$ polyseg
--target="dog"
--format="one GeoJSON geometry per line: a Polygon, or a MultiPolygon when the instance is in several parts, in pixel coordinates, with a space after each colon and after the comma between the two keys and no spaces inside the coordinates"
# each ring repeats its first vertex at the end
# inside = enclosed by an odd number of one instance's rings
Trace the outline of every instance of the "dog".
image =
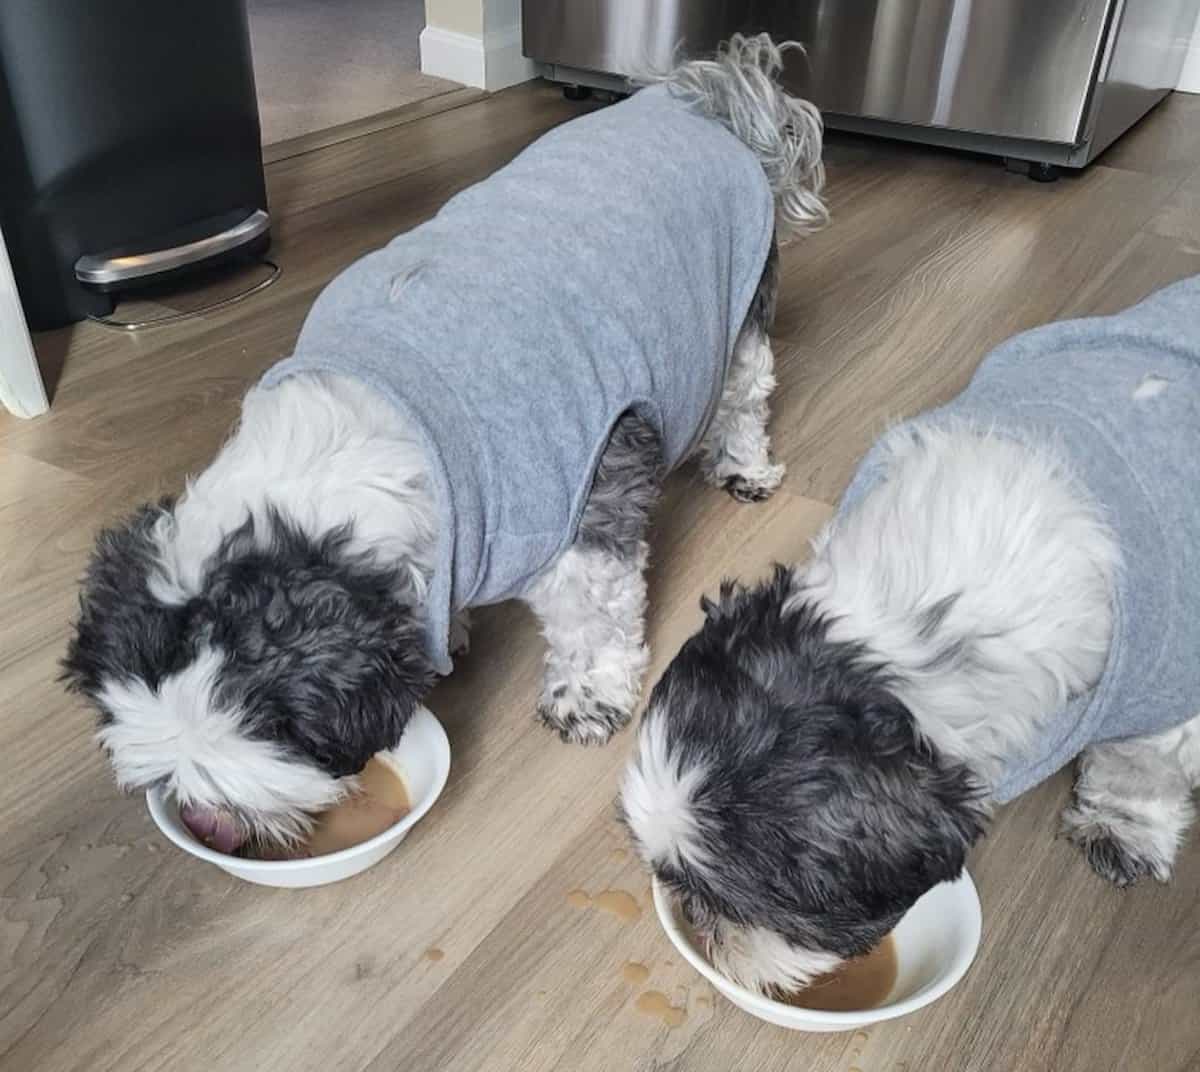
{"type": "Polygon", "coordinates": [[[1118,316],[1050,325],[1011,340],[983,362],[966,390],[950,404],[892,429],[867,455],[833,518],[815,537],[810,560],[749,588],[728,582],[652,691],[620,794],[624,821],[644,862],[674,895],[721,972],[768,995],[796,989],[878,943],[924,892],[958,875],[997,804],[1010,800],[1078,757],[1078,775],[1062,827],[1100,876],[1124,887],[1147,875],[1165,881],[1194,810],[1192,792],[1200,780],[1200,341],[1195,325],[1199,277],[1175,285],[1118,316]]]}
{"type": "Polygon", "coordinates": [[[178,499],[149,504],[99,537],[82,585],[81,610],[64,664],[66,681],[99,710],[99,740],[123,789],[165,786],[193,833],[226,852],[251,841],[295,843],[318,813],[346,794],[370,755],[397,744],[413,711],[465,644],[468,608],[509,598],[524,600],[539,618],[548,648],[538,716],[566,741],[601,743],[630,720],[648,658],[645,640],[647,529],[665,472],[696,455],[705,481],[748,503],[769,497],[784,477],[767,438],[768,397],[774,385],[770,328],[778,280],[778,240],[824,224],[821,119],[815,108],[780,88],[784,47],[764,36],[733,38],[711,59],[683,63],[618,104],[554,129],[489,179],[452,198],[436,218],[351,266],[316,299],[293,354],[248,392],[232,438],[178,499]]]}

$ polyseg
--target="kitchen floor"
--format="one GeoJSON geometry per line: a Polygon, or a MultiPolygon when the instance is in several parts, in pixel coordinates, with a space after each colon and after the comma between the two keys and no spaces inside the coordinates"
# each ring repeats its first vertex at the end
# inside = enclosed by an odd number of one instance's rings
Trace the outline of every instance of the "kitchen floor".
{"type": "Polygon", "coordinates": [[[425,24],[424,0],[252,0],[247,4],[263,145],[270,145],[376,115],[446,92],[456,84],[420,72],[419,36],[425,24]]]}
{"type": "MultiPolygon", "coordinates": [[[[1200,1068],[1200,830],[1182,852],[1174,884],[1119,891],[1104,885],[1054,832],[1070,783],[1065,773],[1003,810],[970,864],[984,903],[984,942],[972,971],[950,995],[914,1016],[851,1035],[800,1036],[756,1022],[724,1002],[676,956],[655,921],[646,883],[613,819],[613,796],[631,732],[602,749],[566,747],[532,720],[542,650],[530,615],[514,604],[478,613],[471,654],[429,701],[451,737],[454,765],[446,794],[392,858],[345,884],[298,893],[250,887],[170,848],[153,829],[141,799],[120,797],[91,739],[89,715],[54,682],[92,532],[139,502],[177,488],[221,444],[246,386],[289,349],[314,294],[340,267],[431,215],[450,195],[491,172],[544,130],[579,113],[552,88],[535,83],[483,99],[469,94],[420,105],[390,128],[270,164],[268,175],[281,280],[258,298],[192,322],[130,337],[85,324],[40,337],[39,353],[57,387],[50,416],[27,424],[0,415],[0,956],[0,1067],[6,1070],[377,1070],[383,1072],[594,1070],[897,1072],[1052,1069],[1056,1072],[1181,1072],[1200,1068]],[[640,918],[608,914],[570,891],[632,893],[640,918]],[[686,1014],[674,1028],[635,1005],[650,989],[686,1014]],[[650,970],[637,985],[621,969],[632,961],[650,970]]],[[[654,538],[651,629],[656,673],[699,620],[698,599],[726,574],[756,575],[776,559],[799,559],[868,444],[889,420],[951,397],[988,349],[1016,331],[1056,318],[1115,311],[1159,286],[1200,270],[1200,96],[1171,98],[1087,173],[1039,186],[985,159],[832,134],[828,138],[830,228],[785,250],[776,342],[780,388],[773,402],[775,446],[790,468],[784,490],[764,506],[739,506],[684,471],[672,478],[654,538]]]]}

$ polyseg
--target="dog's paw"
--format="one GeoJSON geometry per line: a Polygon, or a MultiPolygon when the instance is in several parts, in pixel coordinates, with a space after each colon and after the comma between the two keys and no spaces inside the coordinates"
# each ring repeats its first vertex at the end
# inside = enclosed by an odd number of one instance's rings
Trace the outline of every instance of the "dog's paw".
{"type": "Polygon", "coordinates": [[[590,745],[604,745],[615,733],[629,723],[632,717],[632,711],[597,698],[586,685],[576,690],[563,683],[552,688],[542,699],[536,715],[544,725],[558,733],[563,742],[590,745]]]}
{"type": "Polygon", "coordinates": [[[786,470],[783,464],[770,464],[750,470],[742,471],[725,477],[721,485],[736,501],[749,504],[762,502],[770,498],[782,483],[786,470]]]}
{"type": "Polygon", "coordinates": [[[1081,850],[1097,875],[1120,888],[1131,886],[1149,876],[1163,883],[1170,879],[1172,860],[1162,850],[1157,833],[1123,819],[1111,824],[1098,819],[1085,808],[1073,807],[1063,813],[1062,833],[1081,850]]]}

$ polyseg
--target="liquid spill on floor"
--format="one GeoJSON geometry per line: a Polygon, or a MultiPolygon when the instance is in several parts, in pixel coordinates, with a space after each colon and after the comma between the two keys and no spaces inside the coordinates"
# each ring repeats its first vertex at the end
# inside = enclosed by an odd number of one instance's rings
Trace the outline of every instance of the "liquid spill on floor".
{"type": "Polygon", "coordinates": [[[616,916],[627,922],[633,922],[641,917],[642,910],[637,900],[626,891],[614,889],[605,890],[592,896],[582,889],[574,889],[566,895],[567,902],[574,907],[582,909],[592,906],[616,916]]]}
{"type": "Polygon", "coordinates": [[[615,862],[623,862],[627,857],[627,850],[618,847],[611,852],[611,859],[615,862]]]}
{"type": "Polygon", "coordinates": [[[638,962],[627,962],[622,968],[622,974],[625,980],[632,985],[639,985],[645,982],[651,973],[645,965],[638,962]]]}
{"type": "Polygon", "coordinates": [[[662,1023],[671,1028],[679,1027],[686,1021],[687,1015],[685,1009],[673,1006],[665,995],[657,991],[646,991],[637,998],[635,1006],[639,1012],[659,1019],[662,1023]]]}
{"type": "Polygon", "coordinates": [[[437,962],[444,958],[444,951],[436,947],[431,947],[424,952],[424,958],[432,962],[437,962]]]}
{"type": "Polygon", "coordinates": [[[628,892],[621,890],[604,890],[592,899],[595,906],[628,922],[634,921],[640,918],[642,911],[638,901],[628,892]]]}

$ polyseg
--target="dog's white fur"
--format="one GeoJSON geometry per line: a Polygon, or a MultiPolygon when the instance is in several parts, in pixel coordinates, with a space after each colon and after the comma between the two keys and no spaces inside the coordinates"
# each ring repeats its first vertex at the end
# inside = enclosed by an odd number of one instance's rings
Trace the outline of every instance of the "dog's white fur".
{"type": "Polygon", "coordinates": [[[704,780],[706,772],[702,764],[693,764],[684,770],[678,756],[671,751],[666,736],[666,725],[662,719],[647,719],[640,726],[637,747],[623,777],[621,789],[621,807],[626,823],[638,835],[634,842],[648,867],[665,860],[676,866],[685,863],[691,868],[701,869],[706,865],[707,856],[700,824],[694,808],[693,793],[704,780]]]}
{"type": "Polygon", "coordinates": [[[353,523],[353,551],[369,554],[382,565],[402,567],[407,594],[421,601],[431,575],[438,520],[420,439],[396,417],[395,410],[374,391],[349,378],[315,375],[286,381],[271,389],[254,388],[246,395],[238,428],[209,467],[189,482],[172,515],[164,515],[155,532],[162,570],[152,581],[153,594],[167,604],[181,604],[200,590],[205,565],[223,540],[250,517],[259,522],[258,531],[270,531],[263,523],[267,509],[276,509],[308,536],[317,537],[353,523]]]}
{"type": "Polygon", "coordinates": [[[742,333],[738,340],[728,376],[726,389],[700,448],[700,467],[704,479],[716,488],[730,487],[737,497],[749,500],[766,498],[781,485],[785,471],[784,466],[773,459],[767,430],[769,398],[776,385],[773,350],[769,339],[764,332],[750,330],[742,333]]]}
{"type": "Polygon", "coordinates": [[[637,702],[650,654],[645,638],[647,544],[642,540],[635,555],[627,560],[595,548],[571,547],[532,583],[525,599],[539,617],[547,644],[540,710],[551,726],[571,726],[570,736],[581,743],[605,743],[613,732],[613,724],[627,724],[637,702]]]}
{"type": "Polygon", "coordinates": [[[1139,870],[1165,883],[1170,877],[1177,852],[1197,813],[1192,794],[1200,785],[1200,714],[1190,721],[1156,735],[1103,743],[1090,747],[1081,757],[1073,804],[1062,813],[1062,832],[1083,848],[1105,842],[1121,847],[1139,870]]]}
{"type": "Polygon", "coordinates": [[[1103,671],[1112,632],[1111,592],[1120,556],[1112,532],[1052,445],[1030,445],[957,422],[939,426],[902,426],[883,440],[885,478],[848,514],[825,528],[816,538],[812,560],[799,571],[800,588],[831,618],[830,641],[864,641],[896,677],[894,689],[938,748],[969,763],[988,785],[1067,699],[1092,687],[1103,671]],[[923,615],[944,600],[953,600],[935,633],[922,633],[923,615]],[[961,648],[955,658],[937,657],[954,644],[961,648]]]}
{"type": "Polygon", "coordinates": [[[792,944],[771,929],[755,926],[734,926],[723,920],[718,921],[711,934],[705,937],[708,956],[719,969],[749,989],[764,992],[776,989],[786,992],[802,989],[820,976],[833,971],[843,960],[833,953],[805,949],[792,944]]]}
{"type": "Polygon", "coordinates": [[[136,677],[105,683],[102,700],[114,714],[114,719],[97,733],[101,744],[111,755],[118,784],[126,788],[160,783],[184,805],[218,806],[229,800],[238,801],[244,817],[254,816],[254,827],[265,836],[288,842],[304,834],[309,822],[306,812],[330,806],[346,793],[347,785],[306,764],[296,764],[270,742],[245,736],[237,713],[222,706],[212,696],[222,660],[219,652],[207,647],[182,670],[163,679],[155,690],[136,677]]]}

